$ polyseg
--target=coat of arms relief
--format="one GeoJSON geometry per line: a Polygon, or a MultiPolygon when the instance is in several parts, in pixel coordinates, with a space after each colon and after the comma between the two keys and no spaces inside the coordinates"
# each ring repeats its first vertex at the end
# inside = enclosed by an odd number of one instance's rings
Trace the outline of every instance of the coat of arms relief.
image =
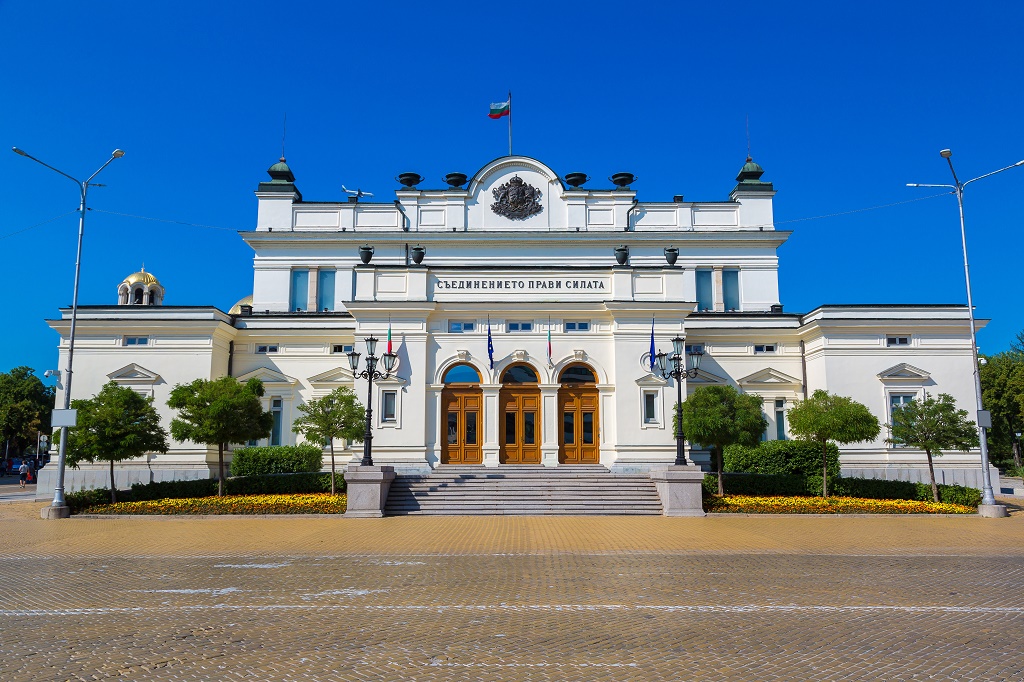
{"type": "Polygon", "coordinates": [[[497,214],[513,220],[522,220],[541,212],[544,207],[540,204],[541,192],[537,189],[523,181],[517,174],[506,183],[492,190],[495,203],[491,204],[491,210],[497,214]]]}

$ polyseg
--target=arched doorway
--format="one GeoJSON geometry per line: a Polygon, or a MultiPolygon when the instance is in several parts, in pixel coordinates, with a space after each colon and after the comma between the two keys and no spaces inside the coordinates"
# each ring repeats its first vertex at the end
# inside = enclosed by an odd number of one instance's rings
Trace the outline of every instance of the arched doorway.
{"type": "Polygon", "coordinates": [[[442,379],[444,386],[441,395],[441,417],[442,435],[441,464],[482,464],[482,410],[483,402],[479,372],[470,364],[457,364],[447,370],[442,379]]]}
{"type": "Polygon", "coordinates": [[[541,464],[540,435],[540,413],[541,397],[537,372],[532,366],[519,364],[507,368],[502,375],[502,387],[499,393],[500,417],[500,443],[499,462],[503,464],[541,464]]]}
{"type": "Polygon", "coordinates": [[[598,417],[599,394],[596,384],[596,376],[590,367],[580,364],[573,364],[564,369],[559,377],[561,385],[558,393],[559,417],[561,421],[559,428],[559,464],[598,464],[600,460],[598,417]]]}

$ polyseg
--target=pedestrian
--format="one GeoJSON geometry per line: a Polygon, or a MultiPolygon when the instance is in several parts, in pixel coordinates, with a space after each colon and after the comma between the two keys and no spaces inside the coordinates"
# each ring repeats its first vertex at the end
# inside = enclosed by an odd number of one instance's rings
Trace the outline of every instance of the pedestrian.
{"type": "Polygon", "coordinates": [[[19,474],[19,484],[22,489],[26,488],[26,484],[29,471],[29,467],[26,461],[23,460],[20,465],[18,470],[19,474]]]}

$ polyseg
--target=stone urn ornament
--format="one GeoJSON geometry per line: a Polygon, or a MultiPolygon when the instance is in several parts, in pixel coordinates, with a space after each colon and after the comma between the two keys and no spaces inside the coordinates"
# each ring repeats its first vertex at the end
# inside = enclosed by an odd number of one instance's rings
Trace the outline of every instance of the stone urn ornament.
{"type": "Polygon", "coordinates": [[[677,248],[673,247],[668,247],[664,249],[664,255],[667,262],[669,266],[674,266],[677,260],[679,252],[677,248]]]}
{"type": "Polygon", "coordinates": [[[417,265],[421,264],[424,258],[426,249],[420,245],[418,245],[411,248],[410,250],[413,263],[417,265]]]}
{"type": "Polygon", "coordinates": [[[574,173],[569,173],[564,176],[567,183],[574,188],[578,188],[590,180],[590,178],[586,173],[578,172],[572,172],[574,173]]]}
{"type": "Polygon", "coordinates": [[[423,181],[422,176],[416,173],[408,172],[401,173],[395,178],[399,183],[409,189],[413,189],[417,185],[423,181]]]}
{"type": "Polygon", "coordinates": [[[628,190],[630,185],[637,180],[636,176],[632,173],[620,172],[612,175],[609,180],[620,189],[628,190]]]}
{"type": "Polygon", "coordinates": [[[626,265],[629,257],[629,248],[625,245],[614,248],[614,254],[616,261],[618,265],[622,266],[626,265]]]}
{"type": "Polygon", "coordinates": [[[364,245],[359,248],[359,255],[360,259],[363,264],[369,264],[373,256],[374,252],[374,246],[364,245]]]}
{"type": "Polygon", "coordinates": [[[460,189],[467,181],[467,175],[463,173],[449,173],[444,177],[444,181],[449,185],[449,189],[460,189]]]}

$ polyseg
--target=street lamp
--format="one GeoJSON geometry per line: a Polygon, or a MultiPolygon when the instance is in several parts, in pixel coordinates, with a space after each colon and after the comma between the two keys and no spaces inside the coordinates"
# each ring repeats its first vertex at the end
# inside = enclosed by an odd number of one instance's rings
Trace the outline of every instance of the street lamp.
{"type": "MultiPolygon", "coordinates": [[[[79,180],[14,146],[12,151],[36,162],[73,181],[80,189],[79,224],[70,332],[69,337],[67,366],[64,376],[63,410],[69,410],[71,399],[72,372],[77,315],[77,304],[79,287],[81,256],[87,193],[89,186],[103,186],[98,183],[92,183],[93,179],[115,159],[123,156],[125,152],[119,149],[115,149],[108,160],[97,170],[84,181],[79,180]]],[[[62,426],[58,453],[57,476],[49,518],[66,518],[69,514],[64,494],[65,465],[68,435],[68,426],[62,426]]]]}
{"type": "Polygon", "coordinates": [[[685,443],[682,422],[682,377],[696,378],[699,366],[704,353],[700,346],[693,345],[686,351],[683,338],[677,336],[672,339],[673,351],[671,357],[662,352],[658,352],[655,358],[658,370],[665,379],[674,378],[677,388],[676,419],[676,458],[674,464],[680,466],[688,464],[685,454],[685,443]],[[689,357],[689,368],[686,367],[685,357],[689,357]]]}
{"type": "Polygon", "coordinates": [[[989,467],[987,436],[983,420],[983,406],[974,317],[964,219],[963,194],[965,187],[971,183],[1024,164],[1024,160],[963,182],[959,180],[952,163],[950,149],[940,150],[940,157],[946,159],[953,177],[954,184],[932,184],[908,183],[907,187],[935,187],[952,189],[958,200],[967,296],[967,305],[969,316],[976,401],[978,416],[983,488],[982,505],[1001,508],[991,510],[995,516],[1007,516],[1006,508],[996,504],[993,492],[989,467]]]}
{"type": "Polygon", "coordinates": [[[354,378],[366,378],[368,382],[368,388],[366,410],[366,423],[363,444],[363,456],[359,466],[373,466],[372,455],[372,401],[373,381],[385,379],[391,376],[397,359],[397,354],[389,352],[378,358],[375,354],[377,339],[371,336],[365,340],[367,352],[366,363],[366,370],[358,372],[360,353],[354,350],[347,354],[354,378]],[[376,370],[378,359],[382,360],[384,369],[383,373],[376,370]]]}

